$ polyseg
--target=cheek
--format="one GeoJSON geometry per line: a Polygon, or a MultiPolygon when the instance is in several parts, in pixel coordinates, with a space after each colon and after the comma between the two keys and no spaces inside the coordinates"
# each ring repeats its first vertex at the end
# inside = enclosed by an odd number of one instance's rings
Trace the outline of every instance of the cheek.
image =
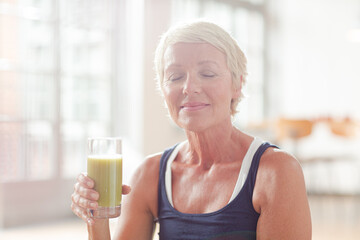
{"type": "Polygon", "coordinates": [[[217,108],[223,112],[223,113],[227,113],[230,112],[231,108],[232,96],[232,91],[226,88],[226,89],[218,89],[216,91],[217,95],[213,95],[213,99],[218,99],[214,101],[217,103],[217,108]]]}
{"type": "Polygon", "coordinates": [[[225,87],[219,87],[219,86],[217,87],[211,91],[209,92],[212,92],[215,99],[220,99],[222,100],[218,102],[220,103],[222,103],[226,102],[231,101],[233,95],[233,91],[230,89],[224,86],[225,87]]]}
{"type": "Polygon", "coordinates": [[[170,113],[176,108],[177,104],[177,97],[175,92],[170,89],[165,89],[167,88],[161,90],[163,94],[164,100],[168,109],[170,113]]]}

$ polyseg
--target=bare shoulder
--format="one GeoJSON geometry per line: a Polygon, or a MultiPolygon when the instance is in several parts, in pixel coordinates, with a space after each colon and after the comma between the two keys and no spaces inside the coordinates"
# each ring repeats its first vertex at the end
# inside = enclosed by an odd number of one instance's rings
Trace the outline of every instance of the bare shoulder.
{"type": "Polygon", "coordinates": [[[133,177],[133,178],[137,179],[139,177],[145,177],[145,178],[158,176],[159,172],[160,158],[161,160],[162,153],[155,153],[157,154],[150,155],[146,157],[144,161],[140,164],[135,173],[133,177]]]}
{"type": "Polygon", "coordinates": [[[144,191],[142,190],[152,188],[157,188],[159,175],[159,169],[160,161],[162,153],[156,153],[158,154],[151,155],[146,157],[144,161],[140,164],[134,173],[131,180],[131,184],[130,184],[132,189],[135,188],[139,189],[142,193],[146,193],[149,191],[144,191]]]}
{"type": "Polygon", "coordinates": [[[254,198],[255,204],[260,212],[260,208],[278,197],[278,194],[288,193],[289,194],[293,191],[302,190],[300,191],[306,194],[304,178],[301,166],[297,159],[292,155],[282,150],[275,148],[270,148],[266,150],[261,158],[257,175],[254,191],[254,198]]]}
{"type": "Polygon", "coordinates": [[[256,179],[253,196],[253,204],[254,208],[260,215],[257,228],[258,240],[269,239],[297,239],[302,240],[307,239],[311,239],[311,216],[307,196],[304,178],[301,166],[297,160],[291,155],[284,151],[273,148],[268,148],[261,158],[256,179]]]}
{"type": "Polygon", "coordinates": [[[142,206],[143,210],[149,213],[152,217],[156,217],[157,211],[157,199],[158,189],[159,169],[159,165],[162,152],[154,155],[149,156],[140,164],[136,170],[133,175],[130,183],[131,191],[125,202],[130,204],[135,202],[134,206],[138,209],[142,206]]]}
{"type": "Polygon", "coordinates": [[[283,150],[275,148],[268,148],[263,155],[260,162],[259,168],[260,174],[265,171],[268,173],[276,174],[279,177],[285,177],[292,174],[296,173],[298,174],[302,173],[301,165],[295,157],[287,152],[283,150]]]}

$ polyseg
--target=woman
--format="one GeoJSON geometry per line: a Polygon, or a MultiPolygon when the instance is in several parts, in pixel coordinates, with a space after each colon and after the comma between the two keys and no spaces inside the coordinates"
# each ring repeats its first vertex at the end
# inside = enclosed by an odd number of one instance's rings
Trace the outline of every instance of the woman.
{"type": "MultiPolygon", "coordinates": [[[[122,211],[114,239],[152,239],[155,222],[160,222],[160,239],[255,239],[262,240],[271,239],[282,240],[311,239],[311,219],[302,171],[298,162],[290,155],[273,146],[243,132],[232,125],[232,117],[236,112],[237,105],[243,95],[242,90],[246,77],[246,58],[234,39],[221,28],[214,24],[206,22],[194,22],[172,28],[163,35],[156,52],[155,63],[159,87],[162,93],[172,120],[186,132],[187,140],[158,154],[148,157],[135,173],[131,183],[131,193],[128,186],[123,186],[125,197],[122,206],[122,211]]],[[[89,239],[110,239],[108,220],[91,219],[86,213],[88,209],[96,209],[98,194],[92,189],[94,182],[83,174],[78,179],[72,199],[72,208],[75,214],[88,222],[89,239]]]]}

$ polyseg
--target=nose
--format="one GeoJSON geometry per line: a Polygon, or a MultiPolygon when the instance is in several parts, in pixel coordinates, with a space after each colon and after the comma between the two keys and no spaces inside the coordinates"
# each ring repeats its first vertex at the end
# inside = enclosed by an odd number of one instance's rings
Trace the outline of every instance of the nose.
{"type": "Polygon", "coordinates": [[[201,83],[200,79],[199,79],[194,75],[189,73],[187,76],[185,83],[184,81],[183,92],[185,94],[200,93],[201,91],[201,83]]]}

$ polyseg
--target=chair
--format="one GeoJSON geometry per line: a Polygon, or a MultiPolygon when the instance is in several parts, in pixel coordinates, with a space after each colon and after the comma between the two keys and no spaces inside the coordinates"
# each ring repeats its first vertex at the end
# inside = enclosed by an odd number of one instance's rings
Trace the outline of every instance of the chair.
{"type": "Polygon", "coordinates": [[[293,143],[293,153],[296,157],[298,154],[298,141],[302,138],[309,136],[312,132],[313,125],[313,121],[305,119],[295,119],[281,118],[276,121],[276,139],[277,143],[288,139],[292,141],[293,143]]]}
{"type": "Polygon", "coordinates": [[[299,119],[295,119],[279,118],[277,122],[277,138],[281,140],[288,138],[295,139],[299,139],[306,136],[310,135],[312,131],[313,123],[311,120],[299,119]]]}
{"type": "Polygon", "coordinates": [[[338,136],[344,137],[347,138],[351,138],[355,137],[359,134],[360,124],[355,121],[349,118],[346,118],[344,119],[339,120],[335,119],[329,119],[327,122],[332,133],[338,136]]]}

